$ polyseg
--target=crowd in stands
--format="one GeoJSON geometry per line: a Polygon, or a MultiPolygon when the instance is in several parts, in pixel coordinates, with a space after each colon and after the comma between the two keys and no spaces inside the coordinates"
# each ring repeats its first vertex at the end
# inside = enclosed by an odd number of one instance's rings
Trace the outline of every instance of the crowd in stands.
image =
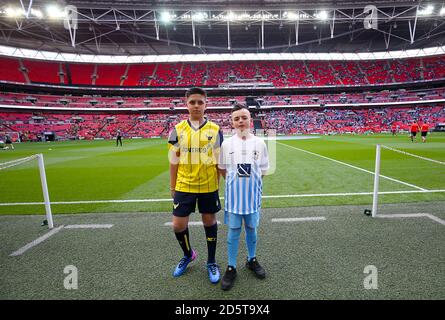
{"type": "Polygon", "coordinates": [[[181,86],[217,86],[228,83],[261,82],[271,83],[275,87],[292,87],[354,85],[360,85],[405,82],[445,78],[445,56],[384,60],[362,61],[259,61],[176,63],[142,64],[117,64],[113,65],[99,64],[84,64],[53,62],[8,58],[0,58],[0,80],[27,83],[70,84],[75,85],[162,87],[181,86]]]}
{"type": "Polygon", "coordinates": [[[423,107],[405,108],[399,108],[339,109],[309,110],[282,110],[284,109],[270,111],[265,118],[267,128],[274,129],[279,133],[286,134],[309,134],[313,133],[322,134],[345,133],[355,133],[360,134],[367,133],[371,133],[389,132],[392,126],[396,127],[398,131],[408,131],[410,124],[414,121],[424,122],[429,124],[430,128],[434,128],[438,123],[444,123],[445,119],[445,107],[441,106],[421,106],[423,107]]]}
{"type": "MultiPolygon", "coordinates": [[[[152,97],[148,98],[140,97],[106,97],[86,95],[82,96],[32,94],[0,92],[0,105],[14,105],[40,107],[65,108],[179,108],[185,108],[184,99],[181,97],[152,97]]],[[[356,93],[287,95],[260,96],[256,98],[262,106],[312,105],[316,106],[329,104],[346,105],[361,103],[372,103],[405,102],[423,100],[436,100],[445,98],[445,88],[434,89],[415,91],[398,90],[394,91],[356,93]]],[[[233,97],[229,96],[208,96],[208,108],[225,108],[229,107],[236,102],[244,102],[247,96],[237,96],[233,97]]]]}
{"type": "MultiPolygon", "coordinates": [[[[17,132],[23,141],[43,141],[45,132],[52,132],[59,140],[74,139],[110,139],[114,138],[118,129],[123,133],[124,138],[139,138],[167,136],[175,124],[182,120],[187,118],[187,113],[168,112],[146,113],[137,114],[87,113],[71,114],[73,113],[56,113],[44,111],[36,112],[29,112],[5,111],[0,113],[0,131],[17,132]]],[[[439,123],[445,123],[445,109],[443,105],[387,108],[327,108],[315,110],[311,109],[261,109],[253,114],[253,118],[258,118],[262,120],[266,129],[274,130],[279,134],[316,134],[357,133],[361,134],[369,132],[376,133],[390,131],[391,127],[396,126],[398,131],[403,130],[408,131],[409,126],[414,120],[428,123],[431,129],[439,123]]],[[[220,111],[208,110],[207,117],[220,125],[222,129],[230,129],[230,111],[220,111]]]]}

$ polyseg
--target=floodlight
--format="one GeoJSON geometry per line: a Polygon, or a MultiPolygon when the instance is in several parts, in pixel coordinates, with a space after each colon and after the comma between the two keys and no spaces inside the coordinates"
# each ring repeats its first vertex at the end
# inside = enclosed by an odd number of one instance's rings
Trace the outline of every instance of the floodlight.
{"type": "Polygon", "coordinates": [[[62,18],[66,15],[65,14],[64,10],[60,9],[59,7],[54,5],[51,5],[47,7],[46,10],[49,18],[55,19],[62,18]]]}
{"type": "Polygon", "coordinates": [[[318,19],[323,20],[327,20],[328,18],[328,13],[325,11],[321,11],[317,13],[316,16],[318,19]]]}
{"type": "Polygon", "coordinates": [[[25,14],[21,8],[17,8],[9,7],[5,9],[5,12],[8,17],[11,17],[15,18],[25,14]]]}
{"type": "Polygon", "coordinates": [[[165,23],[169,23],[172,19],[172,17],[170,13],[168,12],[162,12],[161,15],[161,21],[165,23]]]}

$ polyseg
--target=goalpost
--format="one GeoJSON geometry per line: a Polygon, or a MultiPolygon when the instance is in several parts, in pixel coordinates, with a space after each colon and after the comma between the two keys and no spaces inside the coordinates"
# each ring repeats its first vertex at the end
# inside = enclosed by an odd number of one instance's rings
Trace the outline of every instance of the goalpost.
{"type": "MultiPolygon", "coordinates": [[[[371,213],[372,217],[376,217],[378,210],[379,186],[381,156],[381,152],[382,148],[401,154],[423,160],[435,163],[441,165],[445,165],[445,162],[440,161],[428,158],[413,154],[400,150],[383,145],[377,143],[376,148],[375,170],[374,177],[373,200],[371,213]]],[[[437,190],[430,190],[422,189],[419,191],[413,191],[415,192],[428,193],[432,192],[436,192],[440,193],[445,192],[444,188],[437,190]]]]}
{"type": "Polygon", "coordinates": [[[47,185],[46,175],[44,163],[43,154],[37,154],[31,156],[2,163],[0,163],[0,171],[9,168],[20,165],[27,162],[37,159],[39,168],[41,184],[44,201],[46,214],[46,218],[48,225],[49,229],[54,228],[51,207],[47,185]]]}

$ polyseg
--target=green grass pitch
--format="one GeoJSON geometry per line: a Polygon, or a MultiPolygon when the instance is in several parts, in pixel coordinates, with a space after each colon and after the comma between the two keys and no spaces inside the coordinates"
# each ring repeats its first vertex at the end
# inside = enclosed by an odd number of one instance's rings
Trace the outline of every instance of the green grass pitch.
{"type": "MultiPolygon", "coordinates": [[[[41,203],[43,199],[36,161],[0,171],[0,299],[11,299],[280,299],[445,299],[445,272],[442,261],[445,254],[445,226],[426,217],[395,219],[373,219],[362,214],[363,210],[371,207],[372,195],[353,195],[373,190],[373,175],[356,168],[374,171],[375,145],[379,143],[424,157],[445,162],[445,135],[432,133],[426,143],[412,143],[406,135],[381,135],[359,136],[349,135],[327,136],[303,140],[278,140],[276,146],[276,171],[265,179],[262,221],[259,230],[258,256],[269,275],[264,281],[256,280],[243,266],[246,252],[244,240],[240,242],[238,282],[231,291],[225,292],[209,283],[204,268],[206,250],[202,227],[190,226],[192,244],[199,251],[199,259],[182,278],[175,279],[170,275],[180,256],[180,251],[170,227],[163,225],[170,220],[169,179],[166,141],[162,139],[140,140],[125,140],[123,148],[115,147],[114,141],[85,141],[25,144],[15,144],[16,150],[0,150],[0,163],[39,153],[43,153],[55,225],[113,223],[112,229],[65,229],[18,257],[9,257],[11,253],[49,231],[39,225],[44,217],[44,206],[40,204],[13,205],[13,203],[41,203]],[[64,268],[73,264],[79,269],[79,290],[67,290],[63,288],[64,268]],[[375,265],[378,270],[378,290],[365,290],[363,269],[368,265],[375,265]],[[301,217],[322,216],[327,220],[321,221],[278,223],[271,219],[301,217]],[[125,200],[149,200],[150,202],[125,202],[125,200]],[[77,201],[97,203],[69,203],[77,201]]],[[[396,180],[380,178],[380,192],[401,192],[380,195],[379,214],[409,213],[429,213],[445,221],[445,193],[402,193],[419,189],[445,190],[445,166],[382,149],[381,174],[396,180]]],[[[226,261],[226,226],[220,224],[217,260],[224,270],[226,261]]],[[[194,213],[191,220],[199,220],[199,215],[194,213]]],[[[224,221],[221,212],[217,220],[224,221]]]]}

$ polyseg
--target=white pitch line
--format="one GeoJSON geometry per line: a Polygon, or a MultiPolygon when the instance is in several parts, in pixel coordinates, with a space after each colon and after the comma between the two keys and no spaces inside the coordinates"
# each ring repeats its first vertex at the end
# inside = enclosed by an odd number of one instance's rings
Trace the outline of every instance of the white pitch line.
{"type": "Polygon", "coordinates": [[[67,229],[108,229],[113,227],[113,224],[84,224],[82,225],[68,225],[63,228],[67,229]]]}
{"type": "Polygon", "coordinates": [[[409,153],[405,151],[393,148],[383,145],[380,146],[383,148],[385,148],[392,151],[407,155],[420,159],[443,165],[445,165],[445,162],[440,161],[433,159],[432,159],[409,153]]]}
{"type": "MultiPolygon", "coordinates": [[[[373,195],[373,192],[357,192],[355,193],[338,193],[316,194],[307,194],[285,195],[276,195],[262,196],[262,198],[292,198],[315,197],[327,197],[350,196],[358,196],[373,195]]],[[[379,192],[378,195],[399,194],[423,193],[440,193],[445,192],[445,189],[440,189],[438,190],[411,190],[391,191],[387,191],[379,192]]]]}
{"type": "Polygon", "coordinates": [[[431,214],[425,213],[415,213],[413,214],[379,214],[375,216],[378,218],[415,218],[426,217],[440,224],[445,225],[445,221],[431,214]]]}
{"type": "Polygon", "coordinates": [[[273,222],[298,222],[315,221],[324,221],[327,219],[324,217],[301,217],[299,218],[274,218],[270,220],[273,222]]]}
{"type": "Polygon", "coordinates": [[[431,214],[427,214],[427,217],[443,225],[445,225],[445,221],[439,218],[438,217],[431,214]]]}
{"type": "MultiPolygon", "coordinates": [[[[203,222],[201,221],[190,221],[189,220],[188,225],[193,226],[202,226],[203,224],[203,222]]],[[[163,226],[171,226],[173,225],[172,222],[168,222],[163,224],[165,225],[163,226]]],[[[217,224],[220,224],[220,221],[217,221],[217,224]]]]}
{"type": "MultiPolygon", "coordinates": [[[[303,152],[328,160],[347,166],[356,169],[370,174],[375,175],[375,173],[371,171],[340,161],[315,153],[302,149],[282,143],[278,142],[278,144],[297,150],[303,152]]],[[[390,177],[386,176],[380,174],[380,177],[384,178],[391,181],[395,182],[414,188],[424,191],[427,191],[427,189],[422,188],[415,185],[404,182],[390,177]]]]}
{"type": "MultiPolygon", "coordinates": [[[[161,202],[171,202],[173,199],[130,199],[128,200],[102,200],[80,201],[73,201],[55,202],[51,202],[51,205],[58,205],[65,204],[63,205],[80,204],[89,204],[112,203],[128,203],[161,202]]],[[[282,198],[293,198],[316,197],[327,197],[350,196],[359,196],[372,195],[374,192],[356,192],[354,193],[337,193],[315,194],[272,195],[266,195],[262,196],[263,199],[282,198]]],[[[436,190],[411,190],[389,191],[379,192],[378,195],[393,194],[400,194],[423,193],[441,193],[445,192],[445,189],[438,189],[436,190]]],[[[15,203],[0,203],[0,206],[15,206],[38,205],[44,205],[44,202],[17,202],[15,203]]],[[[222,196],[220,199],[224,199],[222,196]]]]}
{"type": "Polygon", "coordinates": [[[53,235],[57,233],[65,227],[63,225],[53,229],[47,233],[31,242],[19,249],[11,254],[9,255],[12,256],[17,256],[21,255],[28,250],[46,240],[53,235]]]}

